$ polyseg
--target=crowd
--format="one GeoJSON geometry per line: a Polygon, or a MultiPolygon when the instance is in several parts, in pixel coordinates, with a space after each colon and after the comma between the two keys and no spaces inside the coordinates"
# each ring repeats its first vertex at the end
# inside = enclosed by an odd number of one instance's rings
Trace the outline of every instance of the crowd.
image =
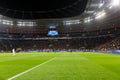
{"type": "Polygon", "coordinates": [[[120,37],[116,37],[118,38],[112,39],[101,45],[96,48],[96,49],[105,51],[106,50],[120,50],[120,37]]]}
{"type": "Polygon", "coordinates": [[[34,35],[28,34],[10,34],[4,33],[0,34],[0,51],[11,51],[14,47],[17,51],[18,47],[21,51],[48,51],[46,52],[53,51],[73,51],[80,50],[78,51],[83,50],[111,50],[120,49],[120,39],[119,35],[120,33],[120,29],[115,30],[114,28],[114,30],[110,29],[106,30],[100,31],[98,31],[79,33],[70,33],[69,36],[67,34],[67,36],[65,35],[60,37],[69,37],[67,40],[67,38],[59,39],[54,38],[56,37],[51,37],[54,39],[49,39],[48,36],[37,34],[32,34],[34,35]]]}

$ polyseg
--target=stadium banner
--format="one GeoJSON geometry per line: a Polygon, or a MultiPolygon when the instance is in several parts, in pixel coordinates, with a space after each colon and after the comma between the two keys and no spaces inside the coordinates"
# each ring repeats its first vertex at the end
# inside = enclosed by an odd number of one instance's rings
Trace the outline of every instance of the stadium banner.
{"type": "Polygon", "coordinates": [[[112,53],[116,53],[120,54],[120,50],[112,50],[112,53]]]}
{"type": "Polygon", "coordinates": [[[120,54],[120,50],[108,50],[105,52],[109,53],[113,53],[120,54]]]}

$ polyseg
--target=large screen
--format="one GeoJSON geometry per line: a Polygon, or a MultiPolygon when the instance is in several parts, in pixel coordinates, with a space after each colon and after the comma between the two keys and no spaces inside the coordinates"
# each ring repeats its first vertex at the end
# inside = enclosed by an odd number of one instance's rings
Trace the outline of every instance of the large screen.
{"type": "Polygon", "coordinates": [[[49,31],[48,32],[48,36],[54,36],[58,35],[58,31],[56,30],[51,30],[49,31]]]}

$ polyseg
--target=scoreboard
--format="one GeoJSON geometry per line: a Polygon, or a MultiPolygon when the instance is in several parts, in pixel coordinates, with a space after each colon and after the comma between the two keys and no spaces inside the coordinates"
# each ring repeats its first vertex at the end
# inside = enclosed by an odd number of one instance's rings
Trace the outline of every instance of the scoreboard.
{"type": "Polygon", "coordinates": [[[49,28],[48,33],[47,35],[50,36],[57,36],[58,34],[58,29],[57,31],[58,24],[56,23],[51,23],[53,24],[49,24],[48,27],[49,28]]]}

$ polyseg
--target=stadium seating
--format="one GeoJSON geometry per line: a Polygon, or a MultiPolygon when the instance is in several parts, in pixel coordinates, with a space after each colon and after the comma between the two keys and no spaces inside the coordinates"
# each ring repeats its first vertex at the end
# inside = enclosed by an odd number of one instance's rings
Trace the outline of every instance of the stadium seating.
{"type": "Polygon", "coordinates": [[[62,50],[93,50],[107,50],[114,49],[112,50],[119,49],[120,47],[120,39],[119,41],[120,28],[118,27],[116,31],[116,28],[105,29],[101,31],[102,30],[91,31],[79,32],[75,32],[69,33],[69,36],[66,35],[68,34],[63,33],[56,37],[50,37],[43,33],[41,34],[19,33],[1,33],[0,36],[0,50],[3,51],[10,51],[14,48],[16,49],[20,48],[23,51],[42,51],[47,50],[45,51],[62,50]]]}

